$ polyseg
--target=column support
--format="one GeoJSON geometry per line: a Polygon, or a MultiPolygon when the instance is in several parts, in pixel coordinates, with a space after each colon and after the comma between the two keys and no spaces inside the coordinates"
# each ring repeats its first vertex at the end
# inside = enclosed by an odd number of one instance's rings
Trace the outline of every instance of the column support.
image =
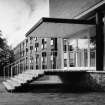
{"type": "Polygon", "coordinates": [[[67,67],[69,70],[69,54],[68,43],[68,38],[67,40],[67,67]]]}
{"type": "Polygon", "coordinates": [[[61,53],[60,51],[61,55],[61,69],[65,68],[64,67],[64,58],[63,45],[63,40],[64,39],[60,38],[61,44],[61,53]]]}
{"type": "Polygon", "coordinates": [[[90,52],[91,54],[90,49],[90,40],[88,36],[88,51],[87,49],[88,53],[87,51],[88,57],[88,67],[90,67],[90,52]]]}
{"type": "Polygon", "coordinates": [[[76,66],[76,67],[80,66],[78,64],[78,39],[76,39],[76,45],[75,54],[76,66]]]}
{"type": "Polygon", "coordinates": [[[96,14],[96,70],[98,71],[102,71],[103,70],[104,58],[104,30],[103,32],[104,25],[103,20],[104,14],[100,11],[99,10],[96,14]]]}

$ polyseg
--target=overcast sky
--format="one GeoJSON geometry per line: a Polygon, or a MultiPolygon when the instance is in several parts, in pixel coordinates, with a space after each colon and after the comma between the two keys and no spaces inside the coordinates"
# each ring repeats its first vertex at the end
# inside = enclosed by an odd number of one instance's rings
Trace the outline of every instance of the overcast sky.
{"type": "Polygon", "coordinates": [[[4,35],[7,39],[8,43],[14,47],[25,38],[25,34],[38,20],[42,17],[48,17],[49,15],[49,11],[48,6],[49,8],[48,1],[49,0],[0,0],[0,30],[2,30],[4,35]]]}

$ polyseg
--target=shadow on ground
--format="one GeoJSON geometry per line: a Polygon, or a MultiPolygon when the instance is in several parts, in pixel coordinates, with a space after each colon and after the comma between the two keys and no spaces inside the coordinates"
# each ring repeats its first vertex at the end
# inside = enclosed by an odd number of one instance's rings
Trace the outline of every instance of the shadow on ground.
{"type": "Polygon", "coordinates": [[[24,87],[18,88],[13,92],[19,93],[21,92],[25,93],[23,92],[28,92],[32,93],[30,92],[35,93],[72,93],[70,92],[77,93],[81,93],[82,92],[84,93],[87,92],[85,93],[89,92],[93,91],[93,90],[86,88],[82,89],[84,88],[79,87],[75,88],[77,87],[72,87],[68,85],[56,84],[50,85],[52,84],[47,84],[43,85],[45,84],[41,85],[43,84],[37,85],[30,84],[26,85],[22,86],[24,87]]]}

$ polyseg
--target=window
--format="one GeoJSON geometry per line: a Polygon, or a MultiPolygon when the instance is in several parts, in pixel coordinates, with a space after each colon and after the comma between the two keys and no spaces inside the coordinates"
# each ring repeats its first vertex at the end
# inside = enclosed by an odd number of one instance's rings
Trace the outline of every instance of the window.
{"type": "Polygon", "coordinates": [[[47,63],[47,61],[46,52],[42,52],[42,63],[47,63]]]}
{"type": "Polygon", "coordinates": [[[26,56],[28,53],[28,48],[26,48],[26,56]]]}
{"type": "Polygon", "coordinates": [[[30,43],[32,43],[33,37],[30,37],[30,43]]]}
{"type": "Polygon", "coordinates": [[[46,52],[42,52],[42,56],[45,57],[46,57],[46,52]]]}
{"type": "Polygon", "coordinates": [[[23,53],[23,57],[25,53],[25,52],[24,50],[23,53]]]}
{"type": "Polygon", "coordinates": [[[63,51],[67,51],[67,40],[65,38],[63,41],[63,51]]]}
{"type": "Polygon", "coordinates": [[[33,47],[34,46],[30,46],[30,53],[32,53],[33,47]]]}
{"type": "Polygon", "coordinates": [[[57,51],[51,51],[51,55],[56,56],[57,56],[57,51]]]}
{"type": "Polygon", "coordinates": [[[33,50],[33,46],[30,46],[30,50],[33,50]]]}
{"type": "Polygon", "coordinates": [[[57,50],[57,38],[51,38],[50,44],[52,48],[50,49],[53,50],[57,50]]]}
{"type": "Polygon", "coordinates": [[[35,48],[36,53],[38,49],[39,48],[35,48]]]}
{"type": "Polygon", "coordinates": [[[41,48],[43,49],[47,48],[47,39],[45,37],[43,40],[42,38],[42,43],[41,48]]]}
{"type": "Polygon", "coordinates": [[[44,44],[44,39],[42,39],[42,44],[44,44]]]}
{"type": "Polygon", "coordinates": [[[28,58],[26,56],[26,65],[28,62],[28,58]]]}
{"type": "Polygon", "coordinates": [[[56,56],[57,52],[51,52],[51,69],[56,69],[56,59],[57,57],[56,56]]]}
{"type": "Polygon", "coordinates": [[[33,63],[33,58],[34,57],[30,56],[30,63],[33,63]]]}
{"type": "Polygon", "coordinates": [[[47,56],[46,52],[42,52],[42,69],[47,69],[47,56]]]}
{"type": "Polygon", "coordinates": [[[54,43],[52,39],[51,38],[50,45],[52,46],[54,43]]]}
{"type": "Polygon", "coordinates": [[[35,59],[36,64],[40,63],[39,62],[39,55],[37,53],[35,59]]]}
{"type": "Polygon", "coordinates": [[[46,64],[47,62],[47,57],[42,57],[42,63],[46,64]]]}
{"type": "Polygon", "coordinates": [[[64,59],[64,67],[67,67],[67,59],[64,59]]]}
{"type": "Polygon", "coordinates": [[[47,69],[47,65],[42,65],[42,69],[47,69]]]}
{"type": "Polygon", "coordinates": [[[26,39],[26,48],[28,44],[28,39],[26,39]]]}
{"type": "Polygon", "coordinates": [[[37,41],[37,37],[35,37],[34,40],[37,41]]]}
{"type": "Polygon", "coordinates": [[[36,70],[39,69],[39,65],[36,65],[36,70]]]}
{"type": "Polygon", "coordinates": [[[35,43],[35,48],[39,47],[39,43],[35,43]]]}
{"type": "Polygon", "coordinates": [[[24,41],[23,43],[23,50],[24,48],[24,41]]]}

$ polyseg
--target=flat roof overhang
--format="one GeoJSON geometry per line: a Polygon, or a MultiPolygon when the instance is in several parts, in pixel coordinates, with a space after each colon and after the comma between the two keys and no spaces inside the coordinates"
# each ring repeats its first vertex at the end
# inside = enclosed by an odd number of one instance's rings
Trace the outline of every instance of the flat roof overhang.
{"type": "Polygon", "coordinates": [[[64,38],[69,37],[69,36],[79,32],[87,30],[95,26],[95,23],[90,22],[92,21],[84,20],[68,19],[51,18],[47,18],[43,17],[40,21],[33,26],[26,34],[26,37],[30,36],[39,37],[43,37],[41,38],[45,37],[49,38],[47,37],[60,37],[64,38]]]}

